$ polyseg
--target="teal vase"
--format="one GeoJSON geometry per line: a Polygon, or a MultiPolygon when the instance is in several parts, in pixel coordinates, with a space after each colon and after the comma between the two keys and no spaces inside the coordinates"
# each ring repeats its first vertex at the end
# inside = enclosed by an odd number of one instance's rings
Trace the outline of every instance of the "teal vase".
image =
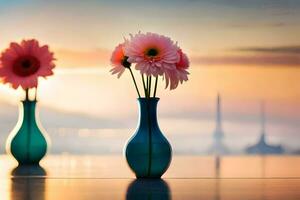
{"type": "Polygon", "coordinates": [[[137,178],[160,178],[168,168],[170,164],[172,155],[172,150],[170,145],[168,141],[164,136],[159,127],[157,119],[157,104],[160,98],[138,98],[139,106],[139,122],[138,127],[135,133],[129,140],[126,146],[125,151],[125,155],[129,166],[135,174],[137,178]]]}
{"type": "Polygon", "coordinates": [[[19,121],[17,125],[10,135],[9,139],[7,141],[7,145],[8,149],[17,161],[18,161],[19,165],[38,165],[40,160],[45,156],[47,149],[47,142],[44,135],[41,130],[37,123],[36,116],[36,101],[24,100],[26,101],[22,101],[22,108],[20,111],[19,121]]]}

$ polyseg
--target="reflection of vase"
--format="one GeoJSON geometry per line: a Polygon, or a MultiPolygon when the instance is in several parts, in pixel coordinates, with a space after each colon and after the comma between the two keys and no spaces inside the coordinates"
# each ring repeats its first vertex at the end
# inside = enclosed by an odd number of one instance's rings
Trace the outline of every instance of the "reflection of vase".
{"type": "Polygon", "coordinates": [[[130,167],[135,173],[137,178],[158,178],[162,176],[169,166],[171,161],[172,152],[171,147],[168,141],[160,130],[158,125],[157,118],[157,104],[160,98],[138,98],[139,106],[139,124],[137,129],[135,133],[132,137],[127,143],[125,153],[127,161],[130,167]]]}
{"type": "Polygon", "coordinates": [[[43,134],[38,126],[36,119],[36,101],[24,100],[26,101],[22,101],[23,108],[20,113],[18,125],[16,127],[12,132],[7,142],[8,149],[16,159],[20,165],[37,164],[43,158],[46,153],[47,149],[47,143],[45,138],[43,134]]]}
{"type": "Polygon", "coordinates": [[[128,186],[126,196],[126,200],[137,200],[135,199],[142,200],[169,200],[171,199],[170,190],[168,184],[164,180],[160,179],[138,179],[134,181],[128,186]]]}
{"type": "Polygon", "coordinates": [[[46,178],[45,180],[46,173],[45,169],[38,165],[29,165],[27,166],[19,166],[12,170],[11,175],[13,177],[15,177],[11,179],[11,184],[10,199],[20,199],[29,200],[33,199],[42,200],[46,199],[45,195],[46,193],[46,178]],[[17,178],[19,177],[30,177],[28,178],[17,178]]]}

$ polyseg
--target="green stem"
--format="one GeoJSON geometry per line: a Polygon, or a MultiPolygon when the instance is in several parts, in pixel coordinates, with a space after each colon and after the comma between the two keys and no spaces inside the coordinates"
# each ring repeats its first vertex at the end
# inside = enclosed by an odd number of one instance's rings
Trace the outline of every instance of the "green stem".
{"type": "Polygon", "coordinates": [[[25,121],[28,123],[27,126],[28,129],[26,145],[27,149],[26,150],[26,156],[27,160],[30,160],[30,145],[31,129],[31,122],[30,107],[31,105],[26,101],[29,101],[29,89],[27,89],[29,88],[25,89],[25,101],[23,105],[24,106],[23,110],[24,108],[24,116],[27,115],[26,118],[29,120],[25,121]]]}
{"type": "Polygon", "coordinates": [[[139,98],[141,98],[137,85],[137,84],[132,71],[130,67],[129,70],[131,74],[135,87],[139,98]]]}
{"type": "Polygon", "coordinates": [[[157,88],[158,80],[158,76],[156,76],[155,85],[154,90],[154,94],[153,96],[155,99],[156,95],[157,88]]]}
{"type": "Polygon", "coordinates": [[[25,89],[25,99],[26,101],[29,100],[29,89],[27,89],[29,88],[25,89]]]}
{"type": "Polygon", "coordinates": [[[37,101],[37,86],[35,89],[35,101],[37,101]]]}
{"type": "Polygon", "coordinates": [[[147,96],[148,98],[149,96],[149,76],[145,76],[147,77],[146,82],[147,96]]]}
{"type": "Polygon", "coordinates": [[[143,85],[145,94],[145,97],[147,97],[147,90],[145,82],[144,75],[142,74],[141,73],[143,85]]]}
{"type": "Polygon", "coordinates": [[[150,99],[151,93],[151,83],[152,79],[151,81],[152,76],[150,74],[149,78],[149,82],[148,91],[148,96],[150,99]]]}

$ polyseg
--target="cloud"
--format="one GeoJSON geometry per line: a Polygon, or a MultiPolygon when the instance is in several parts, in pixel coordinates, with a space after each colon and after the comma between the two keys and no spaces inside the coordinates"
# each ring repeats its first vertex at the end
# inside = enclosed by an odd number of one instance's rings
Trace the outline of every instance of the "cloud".
{"type": "MultiPolygon", "coordinates": [[[[208,65],[242,65],[265,66],[287,66],[300,67],[300,45],[294,45],[296,46],[262,47],[245,47],[233,49],[233,51],[238,52],[239,55],[225,56],[197,56],[191,57],[191,61],[193,64],[208,65]],[[245,53],[254,53],[254,55],[240,55],[240,52],[245,53]]],[[[65,49],[55,49],[55,55],[57,59],[57,66],[62,67],[70,68],[83,67],[105,67],[109,66],[110,51],[106,49],[76,50],[65,49]]]]}
{"type": "Polygon", "coordinates": [[[296,45],[294,46],[287,46],[269,47],[248,47],[235,49],[235,51],[246,52],[266,53],[286,54],[300,54],[300,45],[296,45]]]}
{"type": "Polygon", "coordinates": [[[192,63],[196,64],[205,65],[236,65],[245,66],[249,65],[254,66],[281,66],[300,67],[300,45],[295,45],[291,46],[286,46],[264,47],[242,47],[233,49],[233,53],[234,52],[239,54],[238,55],[220,56],[196,56],[191,58],[192,63]]]}
{"type": "Polygon", "coordinates": [[[241,56],[237,55],[239,56],[202,56],[192,57],[191,59],[191,63],[193,64],[197,64],[205,66],[206,65],[217,65],[221,66],[229,65],[250,66],[248,65],[255,66],[260,66],[264,67],[269,66],[285,66],[296,67],[300,67],[300,56],[298,55],[265,55],[245,56],[241,56]]]}
{"type": "Polygon", "coordinates": [[[59,49],[55,50],[55,56],[57,60],[57,66],[62,67],[99,67],[109,65],[109,61],[110,51],[105,49],[101,49],[83,50],[60,49],[59,49]]]}
{"type": "Polygon", "coordinates": [[[258,22],[240,23],[231,23],[225,26],[225,27],[236,28],[243,28],[241,29],[248,28],[280,28],[288,26],[292,26],[293,24],[285,22],[279,21],[277,22],[268,22],[264,23],[258,22]]]}

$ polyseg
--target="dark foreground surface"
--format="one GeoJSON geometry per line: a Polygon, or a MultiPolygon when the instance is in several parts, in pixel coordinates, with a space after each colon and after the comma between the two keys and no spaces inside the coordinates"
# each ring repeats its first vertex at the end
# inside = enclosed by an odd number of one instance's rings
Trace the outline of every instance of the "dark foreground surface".
{"type": "Polygon", "coordinates": [[[17,167],[17,163],[8,156],[0,156],[0,199],[3,200],[47,200],[70,199],[74,200],[81,199],[145,199],[150,200],[171,199],[175,200],[179,199],[228,200],[242,199],[243,200],[262,200],[275,199],[300,200],[300,157],[293,156],[237,157],[224,157],[220,158],[212,157],[188,156],[175,156],[169,170],[161,180],[136,180],[131,172],[128,168],[124,159],[119,156],[49,156],[41,163],[41,167],[17,167]]]}

